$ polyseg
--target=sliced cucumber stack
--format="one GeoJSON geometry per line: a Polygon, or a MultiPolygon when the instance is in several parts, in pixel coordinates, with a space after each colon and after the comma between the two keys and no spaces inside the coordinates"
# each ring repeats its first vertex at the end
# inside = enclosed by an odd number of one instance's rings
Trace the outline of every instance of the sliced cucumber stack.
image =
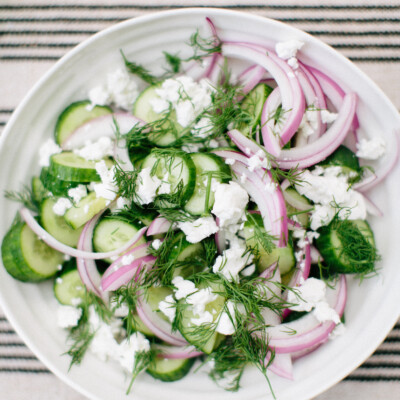
{"type": "MultiPolygon", "coordinates": [[[[49,173],[53,176],[63,181],[74,182],[85,182],[100,181],[100,177],[96,170],[96,165],[98,161],[89,161],[79,156],[72,152],[63,152],[52,155],[50,159],[49,173]]],[[[108,168],[112,167],[113,161],[107,158],[105,161],[108,168]]]]}
{"type": "Polygon", "coordinates": [[[19,280],[27,282],[35,282],[47,279],[55,275],[63,261],[63,254],[51,248],[38,237],[29,227],[25,222],[18,222],[13,225],[4,238],[1,246],[3,264],[9,274],[19,280]]]}
{"type": "Polygon", "coordinates": [[[64,181],[60,179],[53,175],[49,172],[49,168],[43,167],[40,174],[40,179],[45,189],[55,196],[66,197],[69,189],[77,187],[81,183],[77,182],[64,181]]]}
{"type": "Polygon", "coordinates": [[[92,119],[112,113],[112,109],[107,106],[92,106],[89,100],[71,103],[60,115],[56,123],[55,132],[55,139],[58,144],[62,145],[71,134],[79,127],[92,119]]]}
{"type": "Polygon", "coordinates": [[[207,153],[193,153],[190,156],[194,163],[196,170],[196,185],[192,195],[185,205],[185,210],[194,215],[201,215],[208,212],[212,207],[214,203],[214,194],[211,188],[212,179],[220,183],[228,181],[231,174],[229,166],[225,163],[223,159],[215,154],[207,153]]]}

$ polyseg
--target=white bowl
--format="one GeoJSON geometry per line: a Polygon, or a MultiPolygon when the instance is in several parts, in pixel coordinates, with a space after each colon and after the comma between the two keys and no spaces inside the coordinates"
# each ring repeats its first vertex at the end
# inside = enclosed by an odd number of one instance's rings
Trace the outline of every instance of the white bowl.
{"type": "MultiPolygon", "coordinates": [[[[56,117],[70,102],[87,97],[87,90],[105,78],[106,73],[121,64],[120,48],[128,57],[147,66],[159,66],[163,51],[189,53],[187,42],[196,29],[205,26],[205,16],[211,17],[222,34],[231,33],[275,42],[296,38],[306,43],[302,50],[305,59],[337,79],[342,86],[358,93],[360,100],[358,112],[363,133],[370,137],[378,135],[389,141],[388,154],[392,151],[393,132],[400,127],[400,119],[396,109],[372,81],[351,63],[328,46],[305,33],[278,22],[246,14],[217,9],[184,9],[154,14],[120,23],[90,38],[61,59],[38,83],[15,111],[1,138],[0,160],[0,192],[19,189],[23,183],[29,182],[32,174],[39,171],[37,153],[40,144],[53,133],[56,117]]],[[[378,277],[364,281],[360,286],[358,281],[349,280],[349,297],[345,312],[347,330],[345,335],[329,342],[313,353],[295,363],[294,381],[288,381],[269,374],[277,399],[308,399],[319,394],[342,379],[364,361],[384,339],[399,317],[400,291],[400,271],[398,267],[398,248],[400,209],[398,205],[400,170],[398,165],[388,178],[374,190],[371,196],[384,213],[384,218],[370,218],[382,258],[378,277]]],[[[0,302],[7,316],[20,336],[49,369],[74,388],[91,399],[124,399],[129,380],[115,364],[102,362],[88,354],[81,366],[72,368],[68,373],[69,358],[61,355],[66,351],[65,333],[57,327],[55,315],[56,304],[50,283],[24,284],[12,279],[2,267],[0,273],[0,302]]],[[[192,374],[179,382],[167,384],[155,381],[145,373],[138,378],[129,397],[142,400],[159,398],[161,394],[168,399],[233,399],[272,399],[266,381],[256,369],[250,367],[245,373],[241,390],[237,393],[223,392],[203,373],[192,374]]],[[[19,206],[0,197],[1,227],[0,238],[8,229],[19,206]]]]}

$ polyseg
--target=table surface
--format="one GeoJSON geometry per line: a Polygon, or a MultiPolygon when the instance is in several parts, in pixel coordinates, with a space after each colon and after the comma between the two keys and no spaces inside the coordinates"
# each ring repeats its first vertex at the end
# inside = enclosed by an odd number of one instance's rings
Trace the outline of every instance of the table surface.
{"type": "MultiPolygon", "coordinates": [[[[56,2],[48,0],[0,0],[0,133],[14,109],[37,80],[62,56],[76,45],[98,31],[123,20],[163,10],[182,7],[209,6],[233,9],[277,19],[308,32],[329,44],[348,57],[380,86],[396,106],[400,108],[400,28],[400,0],[348,1],[274,0],[238,0],[234,1],[220,0],[207,1],[183,0],[120,0],[116,1],[98,0],[64,0],[56,2]]],[[[51,373],[46,368],[23,343],[11,326],[0,309],[0,376],[1,400],[37,399],[82,400],[85,398],[67,386],[51,373]]],[[[346,379],[318,397],[317,400],[355,399],[372,400],[379,399],[392,400],[400,398],[400,324],[398,324],[372,356],[346,379]]]]}

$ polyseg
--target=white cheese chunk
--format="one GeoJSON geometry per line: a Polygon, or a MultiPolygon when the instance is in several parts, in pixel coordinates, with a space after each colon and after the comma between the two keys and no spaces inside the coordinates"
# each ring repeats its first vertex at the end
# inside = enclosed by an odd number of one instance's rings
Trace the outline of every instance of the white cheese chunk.
{"type": "Polygon", "coordinates": [[[182,277],[178,276],[172,280],[172,284],[176,287],[175,293],[175,297],[178,301],[179,300],[186,297],[191,294],[197,291],[196,287],[194,283],[188,280],[184,280],[182,277]]]}
{"type": "Polygon", "coordinates": [[[87,141],[84,146],[78,149],[74,149],[73,152],[79,156],[89,161],[101,160],[106,157],[114,155],[114,143],[110,137],[105,136],[100,138],[96,142],[87,141]]]}
{"type": "Polygon", "coordinates": [[[43,143],[39,149],[39,165],[42,167],[48,167],[50,164],[50,157],[54,154],[62,153],[61,152],[62,150],[60,146],[57,145],[53,139],[48,139],[43,143]]]}
{"type": "Polygon", "coordinates": [[[224,227],[230,225],[237,224],[245,214],[245,210],[249,200],[249,197],[246,191],[237,183],[232,181],[227,184],[221,183],[216,185],[215,193],[215,199],[212,212],[219,220],[219,226],[224,227]]]}
{"type": "Polygon", "coordinates": [[[385,154],[386,150],[386,142],[381,138],[377,137],[369,140],[363,138],[358,141],[357,146],[357,151],[356,153],[357,157],[370,160],[375,160],[381,157],[385,154]]]}
{"type": "Polygon", "coordinates": [[[68,198],[60,197],[53,206],[53,208],[52,208],[54,213],[59,216],[63,216],[69,208],[70,209],[73,205],[72,203],[68,198]]]}
{"type": "Polygon", "coordinates": [[[138,175],[136,185],[137,194],[140,204],[144,205],[153,202],[156,196],[158,189],[161,184],[161,180],[156,177],[151,175],[151,168],[149,167],[147,168],[143,168],[138,175]]]}
{"type": "Polygon", "coordinates": [[[69,328],[77,326],[80,319],[82,315],[82,310],[83,309],[72,306],[64,305],[60,305],[57,310],[57,322],[59,327],[62,328],[69,328]]]}
{"type": "Polygon", "coordinates": [[[158,306],[160,311],[165,315],[167,316],[171,323],[174,321],[176,313],[176,303],[173,297],[173,295],[167,295],[164,300],[160,301],[158,306]]]}
{"type": "Polygon", "coordinates": [[[278,42],[275,47],[276,52],[278,56],[279,57],[285,60],[292,59],[290,58],[296,57],[297,51],[301,49],[304,44],[305,43],[298,40],[294,39],[293,40],[289,40],[284,42],[278,42]]]}
{"type": "Polygon", "coordinates": [[[192,221],[179,222],[178,227],[185,233],[187,241],[191,243],[197,243],[201,241],[207,237],[219,231],[219,229],[214,220],[212,216],[204,217],[199,218],[192,222],[192,221]]]}

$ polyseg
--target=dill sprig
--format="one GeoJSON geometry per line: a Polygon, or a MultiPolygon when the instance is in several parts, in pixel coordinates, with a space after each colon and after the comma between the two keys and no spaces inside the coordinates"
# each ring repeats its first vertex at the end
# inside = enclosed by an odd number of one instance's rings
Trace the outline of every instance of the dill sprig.
{"type": "Polygon", "coordinates": [[[221,53],[222,47],[222,42],[214,37],[209,38],[205,38],[200,35],[199,31],[196,31],[190,38],[189,44],[193,50],[194,54],[184,61],[196,60],[200,61],[206,57],[216,53],[221,53]]]}
{"type": "Polygon", "coordinates": [[[170,71],[167,71],[167,74],[172,73],[172,74],[176,74],[180,72],[182,60],[181,59],[178,55],[174,55],[164,51],[163,53],[166,61],[170,68],[170,71]]]}
{"type": "Polygon", "coordinates": [[[134,62],[128,60],[122,50],[120,50],[120,52],[124,61],[125,65],[125,66],[129,72],[135,75],[136,75],[145,82],[151,85],[153,85],[159,82],[160,80],[159,78],[151,74],[146,68],[141,65],[134,62]]]}
{"type": "Polygon", "coordinates": [[[260,252],[259,246],[261,246],[267,253],[271,253],[275,247],[276,247],[274,243],[277,238],[265,231],[264,225],[261,218],[258,214],[246,213],[246,216],[248,223],[245,223],[250,227],[248,228],[253,230],[253,235],[247,239],[247,242],[256,243],[252,246],[252,251],[260,252]]]}
{"type": "Polygon", "coordinates": [[[26,185],[24,185],[22,189],[19,191],[5,191],[4,194],[5,198],[9,199],[10,200],[21,203],[23,206],[31,210],[31,211],[38,212],[39,210],[39,205],[35,199],[32,188],[26,185]]]}
{"type": "Polygon", "coordinates": [[[130,392],[134,382],[137,376],[143,371],[149,367],[154,363],[158,353],[155,349],[151,349],[148,351],[143,351],[135,353],[134,364],[131,380],[126,392],[127,396],[130,392]]]}
{"type": "Polygon", "coordinates": [[[69,350],[64,354],[68,354],[71,358],[69,369],[74,365],[80,364],[89,347],[92,340],[96,332],[93,329],[89,321],[90,313],[91,306],[98,315],[100,319],[107,323],[109,322],[112,315],[112,311],[106,307],[103,301],[91,292],[86,291],[84,299],[80,305],[82,310],[82,314],[77,326],[71,328],[66,342],[71,343],[69,350]]]}
{"type": "Polygon", "coordinates": [[[340,221],[334,221],[333,227],[342,243],[346,245],[342,247],[340,256],[343,257],[351,263],[355,273],[358,273],[364,276],[374,271],[374,263],[380,259],[380,257],[376,248],[361,231],[359,227],[350,220],[344,220],[340,221]]]}

